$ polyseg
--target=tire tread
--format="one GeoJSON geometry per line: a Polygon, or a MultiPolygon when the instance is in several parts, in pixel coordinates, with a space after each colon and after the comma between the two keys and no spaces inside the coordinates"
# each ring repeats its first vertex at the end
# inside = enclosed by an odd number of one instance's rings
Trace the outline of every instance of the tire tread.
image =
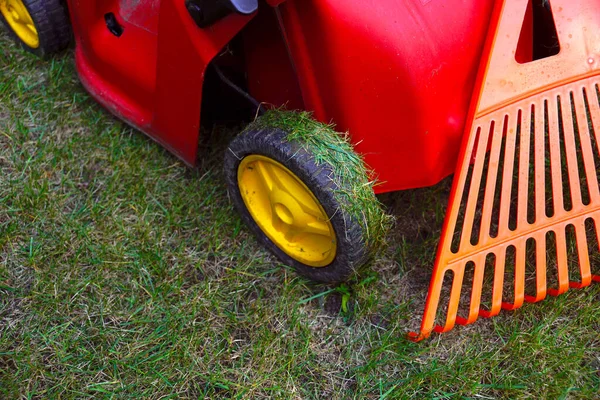
{"type": "Polygon", "coordinates": [[[39,36],[40,44],[38,48],[31,48],[22,42],[9,26],[5,19],[0,14],[0,19],[15,41],[21,45],[26,50],[42,58],[46,58],[63,50],[71,44],[72,40],[72,33],[66,7],[61,0],[22,0],[29,12],[33,20],[39,36]]]}
{"type": "Polygon", "coordinates": [[[245,131],[232,140],[225,154],[224,172],[231,198],[243,220],[258,238],[259,242],[277,256],[284,264],[292,266],[300,274],[312,280],[328,283],[335,283],[345,281],[362,266],[368,262],[370,252],[366,244],[366,233],[360,223],[345,211],[345,203],[352,200],[343,195],[339,183],[332,180],[336,166],[323,162],[318,164],[314,157],[301,143],[288,140],[286,131],[274,128],[259,128],[245,131]],[[261,154],[275,159],[297,174],[312,191],[329,215],[337,235],[338,253],[332,263],[326,267],[316,268],[305,265],[295,260],[279,249],[261,230],[251,217],[242,199],[237,182],[237,170],[242,158],[251,154],[261,154]]]}

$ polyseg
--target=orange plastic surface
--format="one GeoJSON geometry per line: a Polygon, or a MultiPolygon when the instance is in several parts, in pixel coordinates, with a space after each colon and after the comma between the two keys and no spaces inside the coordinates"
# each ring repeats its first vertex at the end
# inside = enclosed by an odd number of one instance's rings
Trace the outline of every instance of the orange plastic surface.
{"type": "Polygon", "coordinates": [[[497,4],[473,101],[431,282],[420,332],[408,334],[412,340],[427,338],[433,332],[446,332],[457,324],[471,324],[481,317],[496,316],[502,308],[512,310],[522,306],[524,302],[537,302],[550,295],[562,294],[571,287],[584,287],[600,278],[591,273],[590,256],[599,249],[590,247],[590,232],[597,237],[600,220],[599,160],[600,128],[600,0],[552,0],[551,4],[560,46],[558,55],[522,64],[516,61],[517,46],[529,4],[528,0],[503,0],[497,4]],[[526,269],[532,270],[533,289],[526,290],[526,269]],[[444,291],[444,278],[451,279],[451,289],[444,291]],[[549,285],[550,274],[555,276],[556,284],[549,285]],[[515,282],[507,291],[506,282],[515,282]],[[487,307],[483,306],[482,296],[486,298],[487,307]]]}

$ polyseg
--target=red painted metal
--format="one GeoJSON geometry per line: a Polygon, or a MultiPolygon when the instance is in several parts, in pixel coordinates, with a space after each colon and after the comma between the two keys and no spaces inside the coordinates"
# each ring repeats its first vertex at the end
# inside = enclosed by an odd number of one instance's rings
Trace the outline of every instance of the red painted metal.
{"type": "Polygon", "coordinates": [[[249,88],[257,99],[277,105],[313,110],[319,120],[335,122],[340,129],[349,131],[357,149],[383,182],[376,190],[381,192],[432,185],[454,171],[477,66],[492,8],[492,0],[381,0],[377,2],[358,0],[271,0],[258,12],[260,21],[243,30],[252,17],[230,15],[209,28],[199,29],[189,16],[183,0],[68,0],[77,43],[76,62],[83,83],[93,96],[113,113],[158,141],[190,165],[195,164],[205,70],[208,64],[235,35],[241,32],[245,42],[249,88]],[[125,30],[120,38],[107,31],[103,15],[113,12],[125,30]]]}

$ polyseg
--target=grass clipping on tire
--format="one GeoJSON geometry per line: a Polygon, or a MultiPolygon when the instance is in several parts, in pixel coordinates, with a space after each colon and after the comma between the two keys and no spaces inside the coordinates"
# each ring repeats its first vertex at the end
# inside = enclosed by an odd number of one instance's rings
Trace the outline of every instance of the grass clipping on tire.
{"type": "Polygon", "coordinates": [[[327,164],[331,166],[335,175],[329,178],[336,183],[338,189],[334,194],[346,213],[356,220],[362,227],[365,233],[366,245],[370,252],[369,256],[373,257],[385,247],[387,234],[393,222],[393,217],[385,213],[381,204],[375,195],[373,190],[376,180],[369,180],[373,175],[372,171],[367,168],[361,156],[357,154],[349,140],[349,135],[336,132],[333,124],[325,124],[315,121],[310,112],[299,112],[279,110],[272,110],[267,112],[248,127],[248,129],[267,128],[278,128],[288,133],[287,140],[299,143],[313,156],[317,164],[327,164]]]}

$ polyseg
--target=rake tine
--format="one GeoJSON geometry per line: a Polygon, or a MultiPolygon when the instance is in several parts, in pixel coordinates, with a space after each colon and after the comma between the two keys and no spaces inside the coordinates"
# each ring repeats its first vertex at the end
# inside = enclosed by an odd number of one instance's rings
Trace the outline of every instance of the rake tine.
{"type": "Polygon", "coordinates": [[[520,148],[518,171],[518,189],[517,220],[518,225],[527,224],[529,179],[530,157],[531,131],[531,124],[526,122],[521,125],[520,148]]]}
{"type": "MultiPolygon", "coordinates": [[[[508,131],[508,127],[513,119],[514,115],[511,115],[507,117],[506,125],[500,128],[496,127],[493,133],[489,159],[488,169],[481,221],[481,227],[479,235],[479,243],[485,244],[489,242],[490,236],[490,230],[496,185],[498,176],[499,162],[501,154],[501,146],[503,134],[505,130],[508,131]]],[[[509,132],[506,134],[513,134],[513,132],[509,132]]]]}
{"type": "Polygon", "coordinates": [[[586,92],[588,99],[589,112],[591,119],[592,125],[595,135],[596,142],[598,145],[597,149],[600,156],[600,101],[598,95],[595,84],[591,84],[586,87],[586,92]]]}
{"type": "MultiPolygon", "coordinates": [[[[598,239],[598,222],[600,219],[600,212],[597,212],[590,216],[593,222],[593,228],[594,232],[593,233],[595,236],[597,241],[598,247],[599,248],[595,250],[600,252],[600,239],[598,239]]],[[[592,281],[595,282],[600,282],[600,275],[598,275],[592,274],[592,281]]]]}
{"type": "MultiPolygon", "coordinates": [[[[448,215],[445,221],[446,226],[443,228],[448,232],[454,232],[457,228],[458,220],[460,217],[459,212],[460,208],[459,205],[454,207],[449,207],[448,215]]],[[[476,145],[477,145],[476,140],[479,136],[482,127],[478,127],[473,130],[477,133],[473,135],[469,135],[464,154],[465,157],[471,158],[476,145]]],[[[467,182],[468,170],[461,170],[457,175],[456,182],[457,186],[455,190],[456,192],[461,194],[465,191],[467,182]]],[[[452,238],[447,238],[449,239],[439,244],[438,255],[436,263],[440,262],[439,255],[444,251],[451,251],[452,242],[452,238]]]]}
{"type": "MultiPolygon", "coordinates": [[[[535,193],[536,223],[543,223],[547,218],[546,213],[545,172],[546,168],[545,163],[545,120],[538,116],[535,120],[535,131],[534,135],[535,139],[535,166],[535,193]]],[[[544,115],[544,109],[543,102],[537,100],[532,107],[535,111],[537,115],[544,115]]]]}
{"type": "Polygon", "coordinates": [[[487,122],[481,129],[475,150],[476,152],[475,161],[465,214],[463,225],[463,230],[461,236],[460,247],[464,248],[470,244],[471,237],[479,192],[484,165],[485,157],[487,150],[487,145],[491,131],[496,129],[494,123],[487,122]]]}
{"type": "Polygon", "coordinates": [[[538,302],[546,298],[547,292],[547,277],[546,254],[546,241],[545,234],[542,232],[534,237],[536,245],[536,296],[525,296],[525,301],[532,303],[538,302]]]}
{"type": "Polygon", "coordinates": [[[496,255],[494,270],[494,281],[492,291],[492,304],[489,311],[481,309],[479,313],[482,318],[489,318],[498,315],[501,309],[503,296],[504,277],[505,269],[506,247],[500,250],[496,255]]]}
{"type": "Polygon", "coordinates": [[[443,327],[438,325],[435,329],[436,332],[441,333],[446,332],[452,329],[455,325],[460,299],[461,292],[464,275],[465,263],[463,263],[453,270],[454,274],[453,279],[448,308],[446,321],[443,327]]]}
{"type": "Polygon", "coordinates": [[[578,93],[573,93],[574,103],[576,111],[576,119],[579,130],[579,135],[585,170],[590,200],[590,204],[599,200],[600,196],[600,192],[598,184],[598,179],[595,165],[591,139],[592,134],[587,119],[587,114],[585,104],[585,93],[583,89],[578,93]]]}
{"type": "Polygon", "coordinates": [[[480,309],[485,267],[485,255],[481,254],[473,260],[474,264],[474,274],[470,301],[469,314],[467,318],[457,317],[456,322],[461,325],[466,325],[475,322],[478,318],[480,309]]]}
{"type": "MultiPolygon", "coordinates": [[[[499,237],[505,236],[509,231],[509,220],[511,203],[512,179],[514,172],[514,164],[516,149],[516,130],[514,134],[507,135],[504,163],[504,168],[502,180],[502,190],[500,200],[500,207],[498,233],[499,237]]],[[[522,125],[527,126],[531,120],[531,115],[525,112],[522,116],[522,125]]]]}
{"type": "Polygon", "coordinates": [[[581,219],[576,223],[574,225],[576,238],[580,272],[581,278],[581,282],[570,282],[570,288],[582,288],[590,285],[592,281],[591,269],[590,264],[589,256],[586,233],[585,232],[585,219],[581,219]]]}
{"type": "Polygon", "coordinates": [[[428,294],[425,307],[425,313],[422,320],[420,330],[419,332],[408,332],[408,338],[414,341],[419,341],[430,336],[431,332],[437,329],[434,325],[436,320],[436,316],[439,305],[441,291],[445,275],[450,270],[445,270],[441,268],[435,267],[432,282],[428,294]]]}
{"type": "Polygon", "coordinates": [[[569,277],[566,246],[566,240],[564,226],[560,226],[555,232],[556,240],[556,255],[558,282],[558,289],[548,289],[548,294],[555,296],[565,293],[569,288],[569,277]]]}
{"type": "Polygon", "coordinates": [[[525,249],[526,247],[523,240],[522,240],[515,244],[515,259],[514,282],[514,300],[512,303],[506,302],[502,302],[502,308],[506,310],[514,310],[521,307],[524,301],[525,267],[525,249]]]}
{"type": "Polygon", "coordinates": [[[576,151],[574,123],[572,115],[572,110],[570,93],[561,90],[560,95],[560,100],[563,122],[563,127],[565,146],[568,172],[568,176],[572,207],[577,206],[582,204],[582,199],[577,156],[576,151]]]}
{"type": "Polygon", "coordinates": [[[552,187],[554,211],[555,214],[564,209],[563,200],[562,171],[559,133],[556,98],[553,95],[547,102],[548,134],[549,138],[551,169],[552,187]]]}

